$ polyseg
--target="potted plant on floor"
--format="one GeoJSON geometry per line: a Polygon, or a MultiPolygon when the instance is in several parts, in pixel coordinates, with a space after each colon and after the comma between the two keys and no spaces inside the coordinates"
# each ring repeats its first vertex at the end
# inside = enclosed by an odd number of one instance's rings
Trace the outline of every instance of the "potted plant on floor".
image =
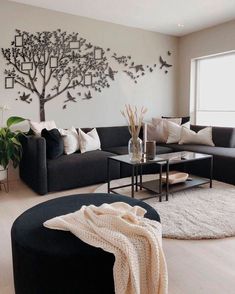
{"type": "Polygon", "coordinates": [[[18,137],[24,133],[20,131],[13,131],[11,128],[12,126],[24,121],[26,120],[24,118],[13,116],[15,117],[12,117],[8,118],[6,127],[4,127],[0,128],[0,181],[4,181],[7,177],[7,171],[9,163],[12,162],[14,168],[16,168],[19,164],[21,159],[22,153],[22,147],[18,137]]]}

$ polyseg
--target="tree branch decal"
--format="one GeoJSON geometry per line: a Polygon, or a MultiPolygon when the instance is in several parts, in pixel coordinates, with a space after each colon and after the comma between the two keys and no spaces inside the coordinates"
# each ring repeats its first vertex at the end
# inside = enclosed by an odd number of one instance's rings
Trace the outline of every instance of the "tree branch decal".
{"type": "Polygon", "coordinates": [[[45,120],[45,104],[48,102],[65,93],[66,97],[64,101],[63,109],[67,109],[67,104],[77,102],[77,99],[88,100],[94,97],[94,92],[100,92],[105,88],[109,88],[111,82],[115,80],[115,75],[120,71],[126,74],[136,83],[138,78],[144,75],[147,70],[153,71],[152,67],[147,67],[140,64],[136,64],[132,61],[131,56],[119,56],[115,53],[111,53],[109,47],[105,50],[88,42],[76,32],[68,33],[58,29],[54,31],[47,31],[32,33],[16,29],[15,41],[11,41],[11,48],[2,48],[2,52],[3,56],[7,62],[8,69],[5,69],[4,74],[6,75],[5,84],[5,88],[13,88],[15,84],[23,88],[23,92],[18,92],[19,98],[15,99],[30,104],[33,100],[33,98],[37,98],[39,102],[41,122],[45,120]],[[78,88],[79,92],[74,92],[78,88]]]}

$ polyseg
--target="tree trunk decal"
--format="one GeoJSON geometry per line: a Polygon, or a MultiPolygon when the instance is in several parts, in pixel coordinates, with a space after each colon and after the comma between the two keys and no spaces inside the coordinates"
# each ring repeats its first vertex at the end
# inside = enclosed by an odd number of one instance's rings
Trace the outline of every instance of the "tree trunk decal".
{"type": "Polygon", "coordinates": [[[77,102],[78,97],[84,100],[91,99],[95,92],[100,92],[105,88],[109,88],[111,82],[115,80],[115,76],[120,70],[136,83],[139,77],[144,76],[145,72],[152,72],[156,65],[151,66],[147,65],[136,64],[131,60],[131,56],[122,56],[118,57],[117,53],[111,53],[110,48],[104,49],[93,45],[77,33],[70,33],[64,32],[59,29],[51,32],[47,31],[31,33],[25,31],[17,30],[14,41],[12,41],[10,48],[2,48],[2,53],[6,61],[9,69],[5,69],[5,88],[12,88],[16,85],[20,86],[24,92],[19,91],[17,100],[30,104],[34,98],[38,99],[39,104],[40,120],[45,121],[45,109],[46,103],[54,99],[60,95],[65,94],[66,98],[62,109],[66,109],[68,103],[77,102]],[[79,88],[79,92],[75,91],[79,88]]]}

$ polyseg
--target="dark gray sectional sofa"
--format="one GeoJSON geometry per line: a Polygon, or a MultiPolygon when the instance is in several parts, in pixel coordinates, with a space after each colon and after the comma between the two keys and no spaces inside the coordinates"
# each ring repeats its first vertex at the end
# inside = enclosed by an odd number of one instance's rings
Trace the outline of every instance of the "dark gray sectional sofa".
{"type": "MultiPolygon", "coordinates": [[[[235,128],[216,127],[212,127],[212,133],[213,141],[215,145],[214,147],[201,145],[189,145],[169,144],[166,146],[171,148],[175,151],[189,151],[213,155],[214,162],[213,167],[213,179],[235,185],[235,128]]],[[[209,162],[205,162],[203,167],[202,163],[198,162],[190,166],[190,172],[202,176],[208,176],[208,168],[209,162]]],[[[197,132],[206,126],[191,125],[190,128],[197,132]]]]}
{"type": "MultiPolygon", "coordinates": [[[[68,189],[105,182],[107,178],[107,157],[119,154],[127,154],[127,147],[130,136],[127,126],[119,127],[101,127],[97,129],[101,142],[101,150],[91,151],[83,154],[79,153],[75,153],[70,155],[63,155],[56,159],[50,160],[46,158],[46,142],[44,138],[40,137],[30,136],[22,137],[23,155],[20,165],[20,176],[22,180],[38,194],[43,195],[49,192],[68,189]]],[[[184,150],[206,153],[214,155],[214,179],[230,183],[235,185],[235,129],[231,128],[225,128],[213,127],[213,139],[216,146],[212,147],[200,145],[187,145],[169,144],[157,145],[157,154],[160,154],[184,150]]],[[[130,168],[125,165],[120,165],[113,162],[113,166],[111,166],[111,178],[125,177],[130,175],[130,168]]],[[[208,171],[207,166],[194,164],[188,166],[191,172],[204,176],[208,176],[208,171]]],[[[157,171],[157,165],[146,166],[144,173],[151,173],[157,171]]],[[[200,130],[203,126],[190,126],[194,130],[200,130]]],[[[85,132],[90,129],[84,129],[85,132]]]]}

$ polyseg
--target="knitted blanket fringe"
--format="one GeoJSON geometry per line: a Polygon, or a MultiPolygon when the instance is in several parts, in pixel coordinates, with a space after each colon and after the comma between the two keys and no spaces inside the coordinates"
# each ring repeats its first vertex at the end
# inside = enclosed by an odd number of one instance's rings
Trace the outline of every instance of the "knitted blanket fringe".
{"type": "Polygon", "coordinates": [[[111,204],[103,204],[97,208],[95,205],[83,206],[76,212],[56,217],[44,222],[44,226],[51,229],[69,231],[79,238],[83,241],[95,247],[101,248],[106,251],[114,254],[115,260],[113,271],[115,290],[116,294],[168,294],[168,276],[166,263],[162,246],[162,229],[160,223],[144,217],[146,210],[138,206],[133,207],[123,202],[116,202],[111,204]]]}

